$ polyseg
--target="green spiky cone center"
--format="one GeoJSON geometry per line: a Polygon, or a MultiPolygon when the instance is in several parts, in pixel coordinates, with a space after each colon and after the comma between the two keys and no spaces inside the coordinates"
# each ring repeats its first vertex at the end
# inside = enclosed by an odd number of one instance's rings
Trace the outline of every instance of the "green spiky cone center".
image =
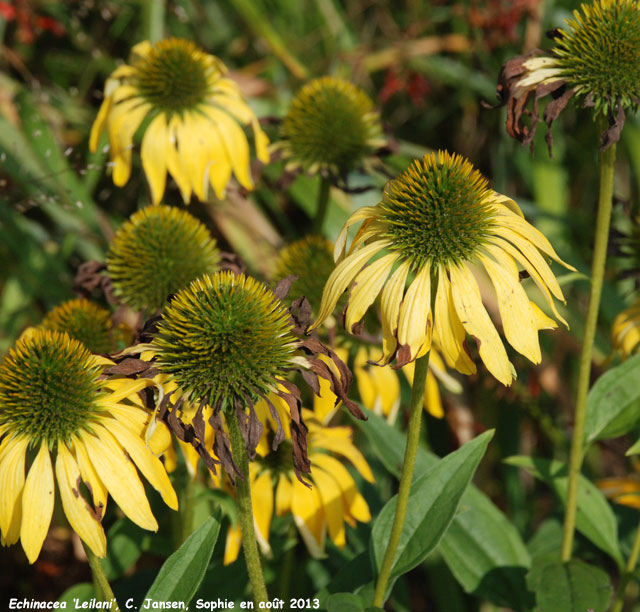
{"type": "Polygon", "coordinates": [[[109,311],[85,299],[77,299],[66,302],[55,308],[46,315],[41,324],[42,328],[67,333],[73,338],[83,343],[91,352],[105,354],[110,353],[115,349],[111,318],[109,311]]]}
{"type": "Polygon", "coordinates": [[[411,262],[414,271],[428,262],[437,265],[449,265],[471,260],[477,251],[486,241],[492,226],[490,207],[487,203],[487,180],[462,157],[445,155],[438,160],[433,156],[427,156],[422,160],[415,160],[403,175],[387,184],[380,207],[381,211],[380,218],[386,227],[386,236],[392,240],[391,249],[400,251],[405,259],[411,262]]]}
{"type": "Polygon", "coordinates": [[[284,376],[291,364],[291,358],[296,346],[288,312],[269,290],[255,279],[241,275],[234,277],[231,272],[223,272],[197,279],[186,289],[178,293],[165,310],[154,342],[159,370],[171,375],[190,401],[197,403],[203,401],[212,406],[220,405],[233,406],[236,398],[243,402],[263,396],[276,387],[276,381],[284,376]]]}
{"type": "Polygon", "coordinates": [[[115,294],[126,304],[138,310],[152,310],[162,307],[168,296],[187,286],[193,280],[216,269],[219,261],[219,252],[206,227],[189,214],[176,208],[164,206],[150,206],[137,212],[118,231],[107,254],[107,268],[114,287],[115,294]]]}
{"type": "Polygon", "coordinates": [[[192,42],[175,38],[171,38],[156,43],[148,56],[141,59],[134,65],[137,71],[134,86],[139,90],[139,95],[152,105],[153,110],[169,114],[179,113],[196,108],[205,101],[210,91],[210,68],[207,64],[206,57],[192,42]]]}
{"type": "Polygon", "coordinates": [[[306,167],[314,166],[342,171],[354,169],[367,155],[372,153],[377,141],[381,140],[382,132],[378,117],[374,111],[372,102],[363,91],[349,83],[328,77],[311,82],[301,89],[293,101],[282,125],[282,136],[287,143],[286,147],[287,155],[306,167]]]}
{"type": "Polygon", "coordinates": [[[608,113],[620,103],[626,108],[636,108],[640,99],[640,10],[636,0],[603,0],[590,5],[583,5],[582,13],[574,12],[574,18],[567,21],[567,28],[563,29],[554,52],[557,57],[561,75],[570,87],[575,87],[579,93],[589,97],[596,110],[608,113]]]}
{"type": "Polygon", "coordinates": [[[311,236],[295,242],[282,249],[276,263],[276,281],[291,275],[298,277],[291,286],[290,296],[294,297],[305,296],[313,307],[317,307],[320,303],[325,283],[335,266],[333,258],[333,248],[330,242],[326,238],[319,236],[311,236]]]}
{"type": "Polygon", "coordinates": [[[57,441],[65,441],[85,427],[97,413],[95,402],[100,392],[99,374],[101,369],[92,363],[90,352],[81,343],[64,333],[44,330],[35,332],[31,337],[19,341],[8,353],[0,366],[0,425],[9,424],[12,434],[28,437],[36,447],[44,440],[52,447],[57,441]]]}

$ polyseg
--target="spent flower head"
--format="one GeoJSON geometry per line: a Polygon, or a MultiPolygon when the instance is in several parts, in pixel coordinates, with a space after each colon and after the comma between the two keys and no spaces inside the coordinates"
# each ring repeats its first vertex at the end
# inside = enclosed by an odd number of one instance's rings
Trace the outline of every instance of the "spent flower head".
{"type": "Polygon", "coordinates": [[[201,200],[206,200],[209,182],[219,199],[223,197],[232,172],[240,184],[247,189],[253,189],[248,140],[241,126],[252,126],[258,159],[264,163],[269,161],[268,140],[260,127],[256,116],[244,100],[237,83],[227,76],[227,68],[219,59],[202,51],[192,42],[177,38],[168,38],[153,44],[148,41],[141,42],[132,49],[130,63],[118,67],[106,81],[104,100],[91,130],[90,149],[96,152],[102,132],[107,130],[114,183],[121,187],[128,181],[131,170],[131,153],[134,135],[142,125],[144,129],[141,148],[142,164],[150,186],[153,204],[158,204],[163,199],[167,171],[172,175],[178,186],[185,203],[189,203],[192,192],[201,200]]]}
{"type": "Polygon", "coordinates": [[[162,206],[148,206],[136,212],[118,229],[107,254],[107,271],[112,282],[115,295],[124,303],[138,310],[154,310],[160,308],[170,295],[185,287],[198,277],[211,272],[217,268],[220,258],[216,243],[205,226],[199,221],[186,212],[174,207],[162,206]]]}
{"type": "Polygon", "coordinates": [[[293,100],[281,126],[281,140],[276,146],[282,153],[290,168],[300,167],[310,173],[321,173],[340,178],[361,164],[363,160],[385,144],[379,116],[368,96],[358,87],[346,81],[327,76],[310,81],[298,93],[293,100]]]}
{"type": "Polygon", "coordinates": [[[538,118],[538,99],[552,93],[554,99],[548,103],[544,115],[544,121],[548,124],[547,140],[550,151],[552,145],[551,124],[574,95],[582,98],[584,105],[593,108],[595,114],[608,118],[608,127],[601,137],[601,148],[606,148],[618,140],[628,112],[636,112],[640,101],[640,9],[637,0],[596,0],[575,10],[564,26],[554,32],[555,46],[547,53],[537,50],[525,56],[517,56],[506,63],[499,76],[498,94],[503,104],[508,105],[507,128],[509,134],[524,144],[533,144],[538,118]],[[527,114],[531,115],[530,124],[525,123],[521,118],[527,114]],[[532,111],[525,111],[529,100],[533,100],[532,111]]]}
{"type": "Polygon", "coordinates": [[[0,508],[0,533],[3,546],[20,541],[30,562],[36,562],[53,515],[56,480],[63,508],[71,526],[97,556],[106,555],[106,539],[101,523],[109,493],[131,521],[146,529],[157,530],[158,526],[150,508],[138,469],[172,508],[177,510],[177,498],[162,464],[144,443],[144,435],[149,417],[136,393],[151,381],[113,378],[104,375],[105,367],[114,365],[109,360],[92,355],[85,346],[65,333],[39,329],[26,332],[0,363],[0,480],[3,484],[0,508]],[[25,477],[27,457],[35,457],[25,477]],[[81,482],[87,487],[88,497],[80,486],[81,482]]]}
{"type": "Polygon", "coordinates": [[[399,367],[416,359],[430,348],[433,333],[448,365],[467,375],[476,371],[466,346],[466,334],[475,337],[480,356],[491,373],[504,384],[510,384],[516,375],[499,335],[484,306],[475,272],[483,267],[495,288],[505,336],[514,348],[537,364],[541,358],[537,330],[555,327],[555,323],[530,301],[520,281],[518,264],[531,276],[557,318],[563,321],[556,309],[553,297],[563,301],[562,291],[544,256],[563,264],[546,238],[525,220],[518,206],[513,200],[490,189],[485,178],[463,157],[442,151],[417,160],[398,178],[387,183],[380,204],[358,209],[345,224],[336,242],[335,255],[338,264],[326,283],[317,319],[311,330],[330,316],[343,291],[352,286],[345,314],[345,325],[348,331],[354,330],[375,299],[380,294],[383,341],[380,363],[385,364],[396,358],[399,367]],[[347,252],[346,247],[348,227],[363,222],[347,252]]]}

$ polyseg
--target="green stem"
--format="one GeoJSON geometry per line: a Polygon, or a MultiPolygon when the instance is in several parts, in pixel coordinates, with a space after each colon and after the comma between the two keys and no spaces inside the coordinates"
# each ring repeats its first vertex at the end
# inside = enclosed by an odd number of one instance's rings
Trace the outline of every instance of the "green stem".
{"type": "Polygon", "coordinates": [[[633,546],[623,575],[622,576],[617,595],[612,611],[613,612],[622,612],[624,604],[626,588],[634,573],[640,552],[640,526],[639,524],[633,546]]]}
{"type": "Polygon", "coordinates": [[[100,599],[103,601],[109,601],[113,603],[111,610],[114,612],[121,612],[118,604],[107,578],[99,558],[94,554],[90,547],[83,543],[89,564],[92,571],[93,581],[96,588],[96,599],[100,599]]]}
{"type": "Polygon", "coordinates": [[[287,540],[294,540],[294,542],[286,552],[281,566],[279,595],[282,600],[289,601],[290,591],[296,553],[297,539],[297,530],[294,523],[291,523],[288,533],[287,540]]]}
{"type": "Polygon", "coordinates": [[[591,363],[604,276],[613,196],[616,145],[612,144],[607,150],[601,152],[599,157],[600,175],[600,184],[593,259],[592,263],[590,295],[580,359],[575,411],[575,422],[570,454],[568,490],[564,523],[562,547],[562,560],[567,561],[571,558],[577,511],[578,485],[584,451],[583,443],[588,392],[590,384],[591,363]]]}
{"type": "Polygon", "coordinates": [[[165,5],[165,0],[143,0],[143,17],[144,29],[147,39],[152,43],[156,43],[164,37],[165,5]]]}
{"type": "Polygon", "coordinates": [[[382,607],[384,599],[404,525],[413,475],[421,435],[421,422],[430,352],[416,360],[410,407],[410,412],[407,435],[407,440],[402,470],[397,497],[397,502],[394,520],[389,539],[378,577],[372,605],[376,607],[382,607]]]}
{"type": "Polygon", "coordinates": [[[317,235],[321,234],[328,207],[331,183],[327,178],[321,176],[321,181],[318,192],[316,215],[313,224],[313,233],[317,235]]]}
{"type": "Polygon", "coordinates": [[[236,476],[236,489],[239,520],[242,536],[242,545],[250,581],[252,587],[254,600],[257,606],[262,602],[268,602],[268,596],[262,570],[255,531],[250,486],[248,457],[243,437],[235,415],[231,414],[226,420],[228,425],[231,441],[233,459],[242,476],[236,476]]]}
{"type": "Polygon", "coordinates": [[[180,525],[178,533],[177,549],[181,546],[191,534],[193,530],[194,515],[195,503],[194,505],[195,495],[195,474],[193,477],[187,470],[186,481],[180,495],[179,511],[180,525]]]}

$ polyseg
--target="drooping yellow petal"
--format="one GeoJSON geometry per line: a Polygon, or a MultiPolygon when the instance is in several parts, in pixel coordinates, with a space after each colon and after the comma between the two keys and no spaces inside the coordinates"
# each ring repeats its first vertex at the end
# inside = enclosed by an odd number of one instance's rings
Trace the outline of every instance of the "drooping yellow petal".
{"type": "Polygon", "coordinates": [[[179,117],[175,115],[170,120],[168,126],[169,137],[165,145],[165,153],[168,171],[172,176],[178,186],[185,204],[189,203],[191,196],[191,183],[185,168],[185,161],[178,152],[180,147],[179,140],[184,137],[182,131],[183,123],[179,117]]]}
{"type": "Polygon", "coordinates": [[[337,262],[343,258],[346,252],[346,243],[348,235],[348,231],[351,226],[361,221],[375,216],[376,212],[376,207],[372,206],[365,206],[356,210],[348,219],[339,233],[334,246],[334,261],[337,262]]]}
{"type": "Polygon", "coordinates": [[[236,561],[237,560],[242,542],[242,535],[239,523],[234,525],[230,525],[227,532],[223,564],[226,566],[236,561]]]}
{"type": "Polygon", "coordinates": [[[95,436],[83,431],[80,436],[86,447],[90,459],[113,498],[127,516],[135,523],[145,529],[156,531],[158,527],[149,505],[144,489],[134,465],[126,455],[124,450],[108,431],[103,426],[94,426],[95,436]]]}
{"type": "Polygon", "coordinates": [[[39,450],[27,476],[22,495],[23,516],[20,534],[21,543],[28,560],[32,564],[37,560],[50,525],[53,512],[55,495],[55,485],[50,453],[46,442],[42,442],[39,450]]]}
{"type": "Polygon", "coordinates": [[[77,463],[64,444],[59,443],[55,468],[57,481],[64,512],[72,528],[98,557],[104,557],[106,553],[106,537],[103,529],[97,517],[93,514],[78,488],[81,477],[77,463]]]}
{"type": "Polygon", "coordinates": [[[449,267],[452,295],[456,311],[465,330],[476,339],[480,356],[487,367],[494,377],[507,386],[511,384],[515,376],[515,371],[507,356],[506,352],[497,331],[483,305],[478,285],[470,270],[465,265],[459,266],[454,265],[449,267]]]}
{"type": "Polygon", "coordinates": [[[520,353],[536,364],[541,362],[541,353],[538,338],[538,330],[537,323],[528,298],[520,283],[517,267],[513,259],[500,250],[489,246],[487,249],[494,258],[479,254],[479,259],[485,267],[495,289],[504,333],[510,344],[520,353]]]}
{"type": "Polygon", "coordinates": [[[100,519],[103,517],[106,509],[108,494],[107,490],[90,460],[83,442],[78,438],[73,438],[73,448],[75,449],[76,459],[82,479],[91,493],[93,502],[94,510],[100,519]]]}
{"type": "Polygon", "coordinates": [[[127,452],[131,459],[149,482],[160,494],[164,502],[173,510],[177,510],[178,502],[176,494],[161,461],[151,451],[142,438],[134,436],[131,432],[116,419],[104,420],[103,423],[127,452]]]}
{"type": "Polygon", "coordinates": [[[333,311],[340,297],[358,274],[365,263],[378,252],[390,244],[389,240],[378,240],[364,247],[339,263],[330,275],[325,285],[318,314],[316,321],[308,330],[312,330],[321,324],[333,311]]]}
{"type": "Polygon", "coordinates": [[[165,113],[160,113],[151,121],[144,134],[141,146],[141,157],[142,165],[150,187],[152,203],[156,205],[160,203],[164,194],[166,183],[167,162],[166,155],[167,147],[171,146],[165,113]]]}
{"type": "Polygon", "coordinates": [[[198,198],[202,201],[206,199],[206,187],[208,183],[208,178],[206,170],[209,163],[209,153],[210,147],[206,137],[208,132],[202,128],[209,123],[209,119],[198,112],[186,112],[183,116],[178,139],[178,151],[183,162],[183,166],[191,184],[193,190],[198,198]]]}
{"type": "Polygon", "coordinates": [[[291,502],[293,491],[291,482],[288,477],[283,474],[279,478],[276,490],[276,496],[275,500],[276,514],[279,516],[284,516],[291,510],[291,502]]]}
{"type": "Polygon", "coordinates": [[[374,482],[373,474],[366,460],[362,454],[353,444],[351,437],[351,430],[347,427],[334,427],[330,428],[325,428],[316,437],[317,444],[325,449],[348,458],[360,474],[369,482],[374,482]]]}
{"type": "Polygon", "coordinates": [[[353,332],[353,328],[362,318],[367,310],[379,294],[392,267],[397,258],[397,253],[390,253],[366,266],[358,276],[350,295],[345,317],[345,327],[348,331],[353,332]]]}
{"type": "Polygon", "coordinates": [[[383,353],[379,363],[384,366],[390,361],[394,354],[397,347],[398,316],[404,292],[404,288],[410,265],[408,260],[400,264],[390,277],[383,290],[381,296],[381,313],[382,333],[383,337],[382,344],[383,353]]]}
{"type": "MultiPolygon", "coordinates": [[[[268,543],[274,503],[274,496],[271,471],[265,470],[256,477],[252,478],[251,490],[256,536],[261,542],[261,548],[264,552],[265,549],[270,550],[268,543]]],[[[257,465],[252,470],[257,472],[257,465]]]]}
{"type": "Polygon", "coordinates": [[[538,330],[547,329],[556,329],[557,325],[556,321],[547,316],[534,302],[530,302],[530,306],[533,313],[536,326],[538,330]]]}
{"type": "Polygon", "coordinates": [[[102,132],[105,128],[108,117],[112,104],[112,100],[111,96],[106,96],[101,105],[97,116],[92,126],[90,134],[89,147],[91,153],[96,153],[102,132]]]}
{"type": "Polygon", "coordinates": [[[29,439],[17,437],[4,442],[0,456],[0,530],[2,534],[3,543],[9,545],[16,542],[20,533],[20,523],[22,515],[21,496],[25,481],[25,457],[29,439]]]}
{"type": "Polygon", "coordinates": [[[323,506],[324,514],[326,518],[330,538],[338,548],[343,548],[346,543],[344,520],[344,512],[342,495],[342,491],[333,477],[316,465],[313,468],[313,481],[318,490],[323,506]]]}
{"type": "MultiPolygon", "coordinates": [[[[437,380],[430,367],[427,374],[424,401],[424,409],[436,418],[444,418],[444,412],[437,380]]],[[[411,386],[413,386],[413,382],[415,369],[415,361],[403,366],[402,370],[411,386]]],[[[430,362],[434,355],[433,351],[430,357],[430,362]]]]}
{"type": "Polygon", "coordinates": [[[308,488],[296,479],[292,481],[292,497],[291,510],[297,527],[312,557],[321,558],[325,556],[324,549],[324,544],[326,529],[326,522],[321,499],[316,487],[308,488]]]}
{"type": "Polygon", "coordinates": [[[425,264],[420,270],[406,292],[399,311],[397,338],[400,349],[406,345],[409,349],[408,360],[413,360],[426,343],[430,342],[430,335],[427,329],[430,311],[431,293],[431,272],[429,264],[425,264]]]}

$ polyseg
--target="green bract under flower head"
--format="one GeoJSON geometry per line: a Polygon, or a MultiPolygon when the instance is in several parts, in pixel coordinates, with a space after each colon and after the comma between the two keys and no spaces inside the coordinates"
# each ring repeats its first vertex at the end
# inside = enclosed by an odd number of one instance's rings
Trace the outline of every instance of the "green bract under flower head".
{"type": "Polygon", "coordinates": [[[188,288],[179,292],[165,310],[154,345],[159,370],[171,375],[190,401],[219,406],[238,399],[244,403],[264,395],[274,388],[292,364],[292,357],[297,345],[288,311],[266,286],[252,278],[224,271],[195,280],[188,288]]]}
{"type": "Polygon", "coordinates": [[[636,109],[640,98],[640,10],[637,0],[599,0],[589,5],[583,4],[580,11],[574,11],[573,18],[567,20],[566,28],[562,28],[553,52],[557,59],[558,74],[564,79],[569,87],[575,88],[577,93],[587,96],[589,104],[606,114],[621,105],[626,109],[636,109]]]}
{"type": "Polygon", "coordinates": [[[292,284],[290,293],[291,297],[305,296],[312,306],[318,306],[326,280],[334,268],[333,251],[333,246],[330,241],[321,236],[309,236],[284,247],[279,253],[275,268],[275,279],[279,280],[293,274],[299,278],[292,284]]]}
{"type": "Polygon", "coordinates": [[[380,121],[371,101],[363,91],[349,82],[330,77],[323,77],[310,82],[301,89],[292,102],[281,129],[283,157],[290,159],[293,166],[301,166],[309,172],[328,171],[334,174],[339,174],[353,169],[384,143],[380,121]]]}
{"type": "Polygon", "coordinates": [[[485,178],[462,156],[441,152],[437,155],[430,155],[415,161],[401,176],[387,184],[380,207],[380,220],[386,227],[386,236],[392,241],[390,249],[398,251],[411,262],[414,269],[420,268],[427,262],[437,265],[450,265],[470,260],[485,242],[492,226],[491,191],[485,178]]]}
{"type": "Polygon", "coordinates": [[[219,252],[213,239],[204,225],[187,213],[176,208],[164,206],[151,206],[138,211],[118,230],[107,255],[108,273],[113,283],[115,294],[126,304],[136,309],[157,309],[163,305],[168,296],[187,286],[194,279],[215,270],[219,261],[219,252]]]}
{"type": "Polygon", "coordinates": [[[87,427],[88,423],[101,412],[96,404],[101,388],[99,377],[101,370],[86,347],[65,333],[47,330],[35,330],[28,333],[11,348],[0,365],[0,426],[9,425],[14,435],[27,437],[35,448],[45,441],[51,449],[59,441],[67,442],[71,437],[87,427]]]}
{"type": "Polygon", "coordinates": [[[115,350],[115,336],[110,312],[104,308],[84,298],[67,301],[54,308],[46,315],[41,324],[42,328],[67,333],[73,338],[80,341],[93,353],[109,353],[115,350]]]}

